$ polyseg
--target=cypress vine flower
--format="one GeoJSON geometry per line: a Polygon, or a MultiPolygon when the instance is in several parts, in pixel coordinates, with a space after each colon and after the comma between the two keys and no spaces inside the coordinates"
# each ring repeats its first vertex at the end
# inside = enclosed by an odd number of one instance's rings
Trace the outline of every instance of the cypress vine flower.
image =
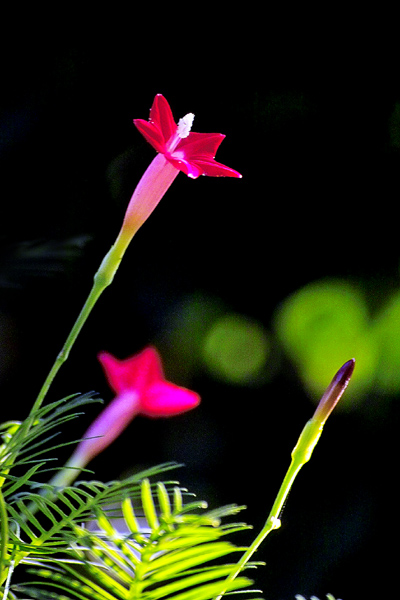
{"type": "Polygon", "coordinates": [[[135,118],[134,123],[145,138],[159,153],[163,154],[166,160],[177,169],[185,173],[192,178],[196,178],[201,175],[216,176],[224,176],[240,178],[241,176],[238,172],[214,160],[216,152],[225,136],[217,133],[196,133],[191,131],[194,115],[190,113],[181,119],[176,126],[168,101],[159,93],[155,98],[151,109],[149,121],[135,118]]]}
{"type": "Polygon", "coordinates": [[[115,243],[110,252],[105,258],[102,265],[102,274],[107,281],[111,280],[124,253],[134,235],[152,213],[181,170],[193,179],[203,175],[216,177],[223,176],[237,178],[242,178],[239,172],[213,160],[216,153],[225,135],[216,133],[201,133],[191,132],[194,115],[190,112],[176,124],[170,107],[165,97],[159,94],[155,98],[150,113],[150,117],[148,121],[141,119],[134,119],[134,123],[137,128],[158,153],[141,178],[131,198],[126,211],[121,229],[115,243]]]}
{"type": "Polygon", "coordinates": [[[200,401],[199,395],[192,391],[174,384],[165,379],[159,354],[153,347],[147,347],[140,353],[124,360],[120,360],[105,352],[100,353],[98,358],[103,368],[109,384],[117,396],[105,408],[89,427],[66,466],[81,469],[112,443],[138,414],[154,418],[161,417],[169,417],[183,413],[196,407],[200,401]]]}

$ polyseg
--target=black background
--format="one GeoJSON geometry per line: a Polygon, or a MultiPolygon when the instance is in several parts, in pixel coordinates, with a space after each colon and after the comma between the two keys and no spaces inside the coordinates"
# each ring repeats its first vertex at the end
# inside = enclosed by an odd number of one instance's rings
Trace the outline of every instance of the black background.
{"type": "MultiPolygon", "coordinates": [[[[193,130],[227,134],[216,159],[243,173],[243,180],[202,178],[192,181],[181,174],[158,208],[134,239],[112,287],[105,292],[51,390],[51,399],[94,389],[108,401],[112,396],[95,357],[103,348],[123,358],[162,338],[184,299],[192,295],[219,299],[233,310],[258,320],[268,329],[274,309],[293,290],[325,275],[375,282],[377,296],[381,287],[397,281],[399,254],[397,206],[399,186],[399,154],[393,117],[400,95],[397,40],[390,30],[391,14],[380,23],[375,15],[328,11],[318,14],[267,5],[263,14],[251,4],[238,10],[218,5],[120,10],[115,6],[85,15],[70,8],[9,15],[3,19],[0,118],[1,215],[0,220],[1,397],[2,419],[21,418],[35,397],[89,290],[93,273],[115,238],[133,188],[155,153],[132,125],[132,118],[146,118],[155,93],[165,94],[177,119],[190,111],[196,114],[193,130]],[[65,240],[77,240],[80,250],[66,258],[65,240]],[[45,250],[33,259],[31,243],[45,250]]],[[[323,597],[328,591],[343,599],[386,597],[397,589],[395,540],[398,514],[393,483],[398,432],[397,399],[387,405],[372,393],[365,400],[369,412],[333,415],[312,460],[296,482],[283,515],[282,529],[270,535],[257,557],[267,563],[256,575],[266,600],[289,600],[297,593],[323,597]]],[[[93,464],[96,474],[109,479],[129,469],[171,460],[187,464],[175,476],[212,506],[233,502],[249,506],[244,517],[257,530],[262,526],[287,467],[292,448],[313,407],[289,361],[281,356],[273,375],[264,385],[245,387],[222,384],[200,369],[185,375],[185,364],[179,365],[177,381],[195,389],[203,396],[200,409],[169,421],[136,420],[114,446],[93,464]]],[[[72,434],[80,436],[98,409],[91,406],[72,434]]]]}

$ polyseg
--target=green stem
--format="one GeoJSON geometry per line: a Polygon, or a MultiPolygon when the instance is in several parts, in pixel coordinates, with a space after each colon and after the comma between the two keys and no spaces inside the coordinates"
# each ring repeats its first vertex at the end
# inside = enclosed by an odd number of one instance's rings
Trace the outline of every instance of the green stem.
{"type": "MultiPolygon", "coordinates": [[[[132,236],[126,236],[122,229],[115,243],[104,258],[99,268],[94,277],[94,282],[91,290],[79,315],[75,322],[42,387],[28,417],[23,424],[27,432],[33,424],[36,411],[39,410],[48,391],[53,381],[59,370],[68,357],[72,347],[97,301],[102,293],[112,282],[123,256],[132,236]]],[[[71,469],[63,471],[54,478],[54,483],[57,483],[59,479],[63,481],[63,485],[67,485],[75,480],[80,471],[71,469]]],[[[30,504],[29,510],[35,513],[35,506],[30,504]]]]}
{"type": "Polygon", "coordinates": [[[99,268],[94,277],[93,285],[81,311],[72,328],[45,381],[33,405],[30,415],[33,416],[41,406],[46,395],[53,381],[59,370],[68,357],[72,347],[96,303],[102,293],[111,283],[122,259],[123,255],[130,240],[120,234],[115,243],[104,258],[99,268]]]}
{"type": "Polygon", "coordinates": [[[6,504],[3,496],[0,489],[0,581],[4,580],[3,579],[3,574],[6,569],[7,554],[8,540],[8,518],[6,504]]]}
{"type": "MultiPolygon", "coordinates": [[[[263,527],[260,532],[249,547],[236,564],[234,569],[227,578],[226,582],[227,584],[236,578],[265,539],[270,532],[279,528],[281,524],[280,517],[282,511],[289,492],[297,475],[304,464],[309,460],[322,432],[323,425],[311,418],[306,424],[291,455],[291,462],[274,502],[268,517],[263,527]]],[[[218,597],[219,600],[225,592],[218,597]]]]}
{"type": "Polygon", "coordinates": [[[103,260],[94,278],[94,283],[89,295],[64,345],[48,375],[31,410],[28,428],[31,426],[34,414],[41,406],[50,386],[62,365],[67,359],[71,349],[83,326],[104,289],[111,283],[127,248],[134,235],[151,214],[180,171],[168,161],[163,154],[159,152],[153,160],[140,180],[130,200],[123,222],[122,226],[115,243],[103,260]]]}

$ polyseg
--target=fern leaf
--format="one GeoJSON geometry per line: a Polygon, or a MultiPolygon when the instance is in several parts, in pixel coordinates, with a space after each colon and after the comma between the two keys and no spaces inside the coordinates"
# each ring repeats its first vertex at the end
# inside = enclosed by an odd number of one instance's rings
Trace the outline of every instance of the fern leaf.
{"type": "MultiPolygon", "coordinates": [[[[235,565],[221,561],[236,552],[245,550],[222,538],[230,534],[248,528],[244,523],[222,523],[223,518],[237,514],[243,507],[231,505],[212,511],[205,512],[206,506],[203,502],[183,503],[182,490],[172,483],[152,485],[146,477],[140,487],[136,486],[133,496],[127,496],[130,487],[120,482],[118,493],[114,485],[109,489],[96,482],[91,482],[65,492],[69,495],[73,490],[76,507],[82,518],[86,509],[78,510],[83,498],[98,491],[99,506],[95,510],[95,522],[83,526],[76,524],[74,528],[74,544],[69,537],[68,556],[85,562],[83,570],[69,563],[63,563],[62,559],[54,558],[54,565],[35,572],[41,577],[45,578],[60,600],[66,596],[80,600],[194,600],[210,600],[220,595],[226,588],[226,579],[235,565]],[[119,497],[120,510],[116,512],[115,505],[102,504],[119,497]],[[80,495],[83,488],[87,496],[80,495]],[[121,500],[121,489],[125,495],[121,500]]],[[[229,584],[228,592],[244,590],[253,582],[242,575],[229,584]]],[[[37,583],[31,582],[26,590],[37,583]]]]}
{"type": "Polygon", "coordinates": [[[10,538],[12,543],[22,549],[22,554],[16,557],[17,564],[29,554],[41,555],[68,548],[75,538],[75,528],[82,522],[93,520],[101,507],[106,511],[109,504],[120,504],[127,495],[136,498],[140,498],[140,482],[143,477],[169,469],[176,465],[167,463],[135,475],[123,481],[117,481],[106,484],[98,482],[81,482],[75,486],[65,488],[56,494],[51,486],[44,486],[52,491],[52,498],[30,492],[20,493],[9,501],[7,509],[14,527],[10,527],[10,538]],[[56,495],[56,500],[51,499],[56,495]]]}
{"type": "Polygon", "coordinates": [[[12,475],[4,473],[0,475],[4,477],[5,480],[9,482],[9,484],[3,495],[4,497],[12,495],[19,489],[32,481],[32,477],[38,472],[40,472],[44,463],[38,462],[25,473],[20,477],[15,477],[12,475]]]}
{"type": "Polygon", "coordinates": [[[0,428],[0,434],[3,439],[3,443],[0,447],[0,483],[4,497],[14,494],[17,489],[30,483],[29,476],[38,473],[38,471],[30,471],[28,465],[40,462],[45,462],[55,459],[48,457],[49,453],[73,442],[69,442],[49,447],[49,442],[59,434],[53,430],[83,413],[75,410],[87,404],[102,401],[92,392],[83,395],[74,395],[52,403],[41,408],[22,423],[14,421],[3,424],[0,428]],[[20,487],[16,484],[19,479],[20,487]],[[28,466],[28,471],[24,470],[28,466]]]}

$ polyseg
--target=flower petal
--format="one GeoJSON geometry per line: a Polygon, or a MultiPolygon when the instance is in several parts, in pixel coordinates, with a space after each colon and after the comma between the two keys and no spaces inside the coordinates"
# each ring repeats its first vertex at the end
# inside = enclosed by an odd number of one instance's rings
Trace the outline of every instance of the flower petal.
{"type": "Polygon", "coordinates": [[[198,394],[187,389],[165,381],[158,381],[150,386],[143,395],[141,402],[140,413],[149,417],[166,417],[180,414],[196,407],[200,402],[200,398],[198,394]]]}
{"type": "Polygon", "coordinates": [[[162,132],[165,142],[167,142],[177,129],[177,124],[176,124],[169,104],[163,95],[157,94],[154,99],[152,107],[150,111],[150,122],[156,124],[162,132]]]}
{"type": "Polygon", "coordinates": [[[135,125],[142,135],[144,136],[148,143],[150,143],[157,152],[161,153],[165,153],[165,141],[162,132],[160,128],[154,124],[149,122],[142,119],[134,119],[133,121],[135,125]]]}
{"type": "MultiPolygon", "coordinates": [[[[242,178],[241,174],[235,170],[228,167],[214,160],[205,161],[201,160],[194,160],[192,159],[190,163],[193,170],[196,169],[200,171],[202,175],[217,177],[224,176],[222,177],[227,177],[242,178]]],[[[188,174],[190,178],[190,174],[188,173],[188,174]]]]}
{"type": "Polygon", "coordinates": [[[197,167],[192,160],[190,161],[186,160],[183,156],[180,158],[174,158],[174,154],[166,153],[165,158],[177,169],[181,171],[191,178],[195,179],[204,173],[202,169],[197,167]]]}
{"type": "Polygon", "coordinates": [[[175,122],[169,105],[166,99],[159,93],[155,98],[152,106],[150,110],[150,116],[149,121],[141,119],[134,119],[134,124],[147,141],[154,147],[157,152],[164,153],[166,149],[166,144],[170,138],[177,130],[177,126],[175,122]]]}
{"type": "Polygon", "coordinates": [[[171,162],[179,169],[186,173],[189,177],[196,178],[200,175],[219,176],[226,176],[238,178],[242,177],[240,173],[214,160],[214,157],[221,143],[225,137],[223,134],[211,133],[212,134],[191,132],[187,138],[181,140],[174,151],[167,159],[171,162]]]}
{"type": "Polygon", "coordinates": [[[188,159],[197,156],[206,156],[210,158],[214,158],[220,145],[226,136],[224,134],[212,133],[203,133],[191,132],[187,137],[182,139],[176,147],[176,151],[180,150],[184,151],[188,159]]]}
{"type": "Polygon", "coordinates": [[[149,122],[139,118],[134,120],[134,124],[150,144],[170,162],[176,169],[180,170],[192,178],[196,178],[201,175],[234,177],[241,178],[241,174],[234,170],[214,160],[215,155],[225,135],[216,133],[203,133],[191,132],[185,137],[179,139],[179,129],[175,122],[168,101],[159,93],[155,98],[151,109],[149,122]]]}
{"type": "Polygon", "coordinates": [[[147,347],[140,353],[122,361],[117,359],[107,352],[102,352],[97,356],[103,368],[109,384],[114,391],[118,393],[128,390],[134,390],[141,394],[151,383],[164,378],[161,361],[156,350],[151,347],[147,347]]]}

